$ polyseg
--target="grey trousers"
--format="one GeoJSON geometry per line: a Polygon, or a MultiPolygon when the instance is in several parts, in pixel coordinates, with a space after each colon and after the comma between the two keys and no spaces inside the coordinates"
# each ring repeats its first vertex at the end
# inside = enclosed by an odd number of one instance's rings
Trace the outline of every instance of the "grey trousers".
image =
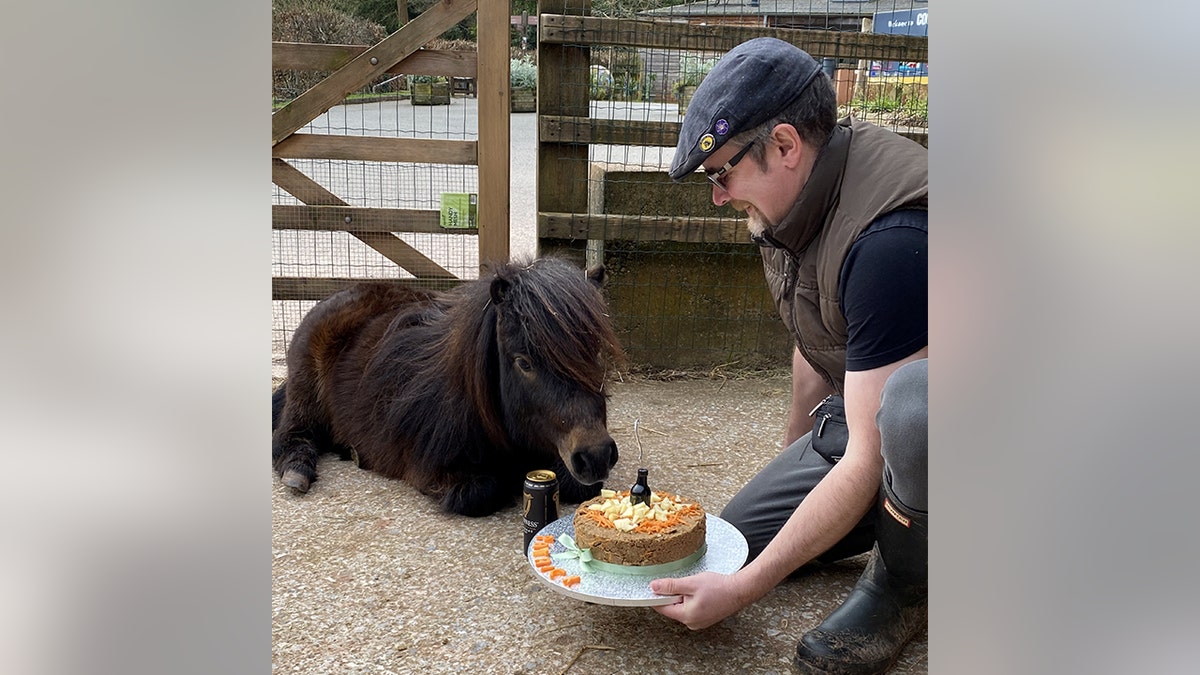
{"type": "MultiPolygon", "coordinates": [[[[928,397],[927,392],[928,360],[924,359],[903,365],[885,383],[876,420],[881,436],[881,450],[884,460],[883,478],[904,507],[927,513],[928,397]]],[[[720,516],[735,526],[748,540],[750,561],[757,557],[781,528],[796,508],[833,466],[812,448],[809,433],[788,447],[744,486],[725,507],[720,516]]],[[[819,563],[827,563],[869,551],[875,541],[875,525],[879,506],[877,502],[852,530],[840,541],[816,559],[819,563]]]]}

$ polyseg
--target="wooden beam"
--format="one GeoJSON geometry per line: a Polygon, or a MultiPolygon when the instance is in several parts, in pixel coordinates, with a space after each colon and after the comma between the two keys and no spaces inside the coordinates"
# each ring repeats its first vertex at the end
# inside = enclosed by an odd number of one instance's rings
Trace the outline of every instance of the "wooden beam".
{"type": "Polygon", "coordinates": [[[362,233],[389,233],[396,232],[450,234],[477,234],[477,228],[442,228],[440,224],[440,210],[415,210],[324,205],[274,205],[272,209],[273,229],[327,231],[345,231],[351,234],[362,233]]]}
{"type": "Polygon", "coordinates": [[[458,279],[455,275],[442,267],[405,242],[392,232],[353,232],[349,233],[419,279],[458,279]]]}
{"type": "Polygon", "coordinates": [[[538,117],[540,138],[545,142],[643,146],[674,147],[677,142],[681,123],[637,120],[624,120],[566,116],[543,115],[538,117]]]}
{"type": "MultiPolygon", "coordinates": [[[[406,230],[393,228],[396,222],[413,212],[392,211],[387,230],[368,232],[357,226],[358,232],[349,232],[354,236],[402,268],[417,277],[438,279],[455,278],[452,274],[392,233],[406,230]]],[[[272,160],[273,182],[306,204],[314,204],[349,207],[341,199],[283,160],[276,158],[272,160]]],[[[420,219],[440,218],[440,212],[421,212],[420,219]]],[[[288,229],[275,222],[272,226],[278,229],[288,229]]],[[[293,222],[285,219],[284,225],[293,222]]]]}
{"type": "MultiPolygon", "coordinates": [[[[681,123],[662,121],[622,120],[565,116],[543,115],[538,118],[541,141],[568,144],[589,144],[672,147],[676,145],[681,123]]],[[[928,147],[928,131],[899,130],[894,132],[928,147]]]]}
{"type": "Polygon", "coordinates": [[[479,77],[477,82],[479,155],[478,196],[479,265],[481,274],[494,263],[506,263],[510,256],[510,70],[510,0],[480,0],[477,16],[479,77]]]}
{"type": "Polygon", "coordinates": [[[614,214],[592,215],[546,212],[538,212],[539,236],[547,238],[586,240],[670,241],[674,242],[751,244],[744,219],[737,219],[713,217],[681,217],[614,214]]]}
{"type": "Polygon", "coordinates": [[[394,33],[362,53],[277,111],[272,115],[272,146],[277,144],[330,108],[344,99],[347,94],[360,88],[476,10],[476,0],[442,0],[394,33]]]}
{"type": "Polygon", "coordinates": [[[295,167],[279,158],[274,158],[272,162],[272,179],[274,183],[306,204],[319,205],[349,205],[295,167]]]}
{"type": "MultiPolygon", "coordinates": [[[[331,72],[339,69],[370,48],[370,46],[272,42],[272,68],[278,70],[331,72]]],[[[463,50],[440,50],[420,49],[385,70],[389,74],[432,75],[477,78],[477,61],[476,52],[463,50]]]]}
{"type": "Polygon", "coordinates": [[[696,25],[671,21],[543,14],[539,18],[540,29],[539,44],[609,45],[719,52],[724,52],[754,37],[770,36],[792,43],[817,58],[827,57],[928,62],[928,37],[820,30],[772,28],[723,24],[696,25]]]}
{"type": "Polygon", "coordinates": [[[337,291],[352,285],[366,281],[377,282],[387,282],[427,290],[445,290],[459,285],[462,281],[456,279],[434,280],[404,279],[322,278],[299,277],[272,277],[272,299],[286,301],[317,301],[325,299],[337,291]]]}
{"type": "Polygon", "coordinates": [[[464,165],[473,165],[477,163],[478,150],[476,141],[396,138],[387,137],[327,135],[295,133],[272,148],[273,157],[291,159],[329,159],[464,165]]]}
{"type": "MultiPolygon", "coordinates": [[[[562,116],[587,118],[590,114],[590,48],[585,46],[547,43],[539,39],[538,96],[538,116],[562,116]]],[[[576,143],[562,143],[541,137],[539,128],[537,167],[537,212],[573,212],[584,213],[588,211],[589,147],[576,143]]],[[[590,12],[590,0],[538,0],[539,15],[558,15],[568,11],[584,15],[590,12]]]]}

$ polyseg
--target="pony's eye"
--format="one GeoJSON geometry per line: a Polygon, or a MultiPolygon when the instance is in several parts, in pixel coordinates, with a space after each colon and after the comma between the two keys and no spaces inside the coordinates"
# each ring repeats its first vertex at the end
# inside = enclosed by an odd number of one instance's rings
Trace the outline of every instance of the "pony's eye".
{"type": "Polygon", "coordinates": [[[528,373],[533,370],[532,364],[528,358],[524,356],[516,356],[514,360],[515,365],[523,372],[528,373]]]}

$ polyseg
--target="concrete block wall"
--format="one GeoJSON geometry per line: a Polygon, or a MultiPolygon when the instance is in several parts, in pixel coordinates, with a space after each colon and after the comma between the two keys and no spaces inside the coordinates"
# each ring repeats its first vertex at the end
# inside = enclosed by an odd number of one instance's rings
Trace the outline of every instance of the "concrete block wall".
{"type": "MultiPolygon", "coordinates": [[[[721,365],[732,369],[789,368],[792,344],[766,288],[758,249],[746,236],[743,243],[691,243],[668,241],[641,242],[610,240],[592,244],[590,256],[587,241],[540,240],[541,251],[569,254],[582,265],[602,259],[610,275],[606,290],[622,341],[633,366],[651,369],[708,370],[721,365]]],[[[664,216],[737,217],[733,209],[712,205],[710,183],[698,174],[676,184],[665,172],[595,163],[590,168],[589,209],[592,213],[664,216]]]]}

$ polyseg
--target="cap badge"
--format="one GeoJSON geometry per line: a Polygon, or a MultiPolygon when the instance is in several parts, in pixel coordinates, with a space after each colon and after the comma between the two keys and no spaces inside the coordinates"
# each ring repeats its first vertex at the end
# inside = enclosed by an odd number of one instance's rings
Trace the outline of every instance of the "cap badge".
{"type": "Polygon", "coordinates": [[[713,149],[715,142],[715,137],[710,133],[704,135],[700,138],[699,145],[700,150],[704,152],[708,152],[713,149]]]}
{"type": "Polygon", "coordinates": [[[729,123],[724,119],[720,119],[715,122],[714,129],[717,134],[723,136],[727,134],[729,130],[729,123]]]}

